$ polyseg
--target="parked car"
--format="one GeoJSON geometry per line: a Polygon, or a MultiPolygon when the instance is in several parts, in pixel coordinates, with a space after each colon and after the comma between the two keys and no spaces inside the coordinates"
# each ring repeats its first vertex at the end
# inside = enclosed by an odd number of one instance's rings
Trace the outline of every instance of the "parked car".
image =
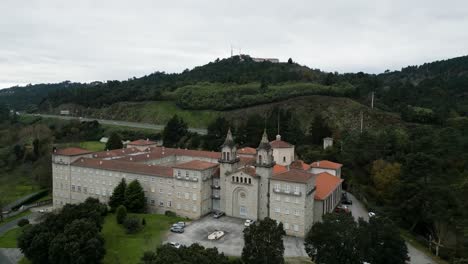
{"type": "Polygon", "coordinates": [[[178,222],[172,225],[172,227],[177,227],[178,226],[184,228],[185,228],[186,225],[185,222],[181,222],[183,221],[179,222],[178,222]]]}
{"type": "Polygon", "coordinates": [[[338,205],[335,209],[334,211],[337,213],[343,213],[350,214],[351,212],[349,208],[347,207],[349,206],[344,205],[340,204],[342,205],[338,205]]]}
{"type": "Polygon", "coordinates": [[[368,215],[370,217],[374,217],[377,215],[373,212],[369,212],[368,215]]]}
{"type": "Polygon", "coordinates": [[[249,227],[249,226],[254,224],[255,222],[255,220],[253,220],[247,219],[244,224],[244,226],[249,227]]]}
{"type": "Polygon", "coordinates": [[[346,197],[344,198],[342,198],[341,203],[347,205],[352,205],[352,200],[346,197]]]}
{"type": "Polygon", "coordinates": [[[181,247],[181,244],[176,242],[168,242],[169,245],[177,249],[181,247]]]}
{"type": "Polygon", "coordinates": [[[170,230],[171,232],[178,233],[184,233],[184,228],[180,226],[172,226],[170,230]]]}
{"type": "Polygon", "coordinates": [[[224,232],[222,231],[216,231],[212,233],[208,236],[209,241],[210,240],[217,240],[224,236],[224,232]]]}
{"type": "Polygon", "coordinates": [[[225,215],[225,213],[221,211],[215,211],[213,215],[213,217],[217,219],[218,218],[223,217],[221,216],[225,215]]]}

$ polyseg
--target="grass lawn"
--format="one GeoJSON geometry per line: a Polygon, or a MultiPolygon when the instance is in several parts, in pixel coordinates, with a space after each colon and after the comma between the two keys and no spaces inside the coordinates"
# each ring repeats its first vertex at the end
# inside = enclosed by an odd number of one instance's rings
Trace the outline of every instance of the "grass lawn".
{"type": "Polygon", "coordinates": [[[0,171],[0,198],[4,204],[8,204],[26,195],[31,194],[40,190],[40,188],[34,181],[31,176],[31,171],[28,171],[20,169],[15,170],[10,172],[0,171]]]}
{"type": "Polygon", "coordinates": [[[60,148],[71,147],[78,147],[86,149],[92,151],[103,151],[105,148],[105,144],[98,141],[84,141],[82,142],[76,142],[64,143],[59,145],[60,148]]]}
{"type": "Polygon", "coordinates": [[[103,263],[138,263],[144,251],[151,250],[155,250],[159,244],[160,245],[164,235],[172,224],[183,219],[175,217],[168,217],[164,215],[152,214],[136,214],[140,218],[144,217],[147,224],[141,231],[136,234],[126,234],[124,228],[116,223],[115,214],[109,214],[105,219],[104,228],[103,226],[102,234],[105,240],[106,255],[105,255],[103,263]]]}
{"type": "Polygon", "coordinates": [[[24,257],[17,263],[20,264],[31,264],[31,262],[25,257],[24,257]]]}
{"type": "Polygon", "coordinates": [[[16,248],[17,246],[17,238],[21,233],[23,229],[24,228],[17,227],[8,231],[0,237],[0,248],[16,248]]]}
{"type": "Polygon", "coordinates": [[[24,217],[32,213],[30,212],[32,211],[27,210],[25,211],[24,211],[14,216],[6,218],[5,217],[3,222],[0,222],[0,226],[6,223],[14,220],[20,218],[24,217]]]}

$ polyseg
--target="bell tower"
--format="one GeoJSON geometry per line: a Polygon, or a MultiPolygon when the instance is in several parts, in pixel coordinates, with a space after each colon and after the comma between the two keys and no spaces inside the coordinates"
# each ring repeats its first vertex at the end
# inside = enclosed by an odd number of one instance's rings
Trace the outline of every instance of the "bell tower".
{"type": "Polygon", "coordinates": [[[256,164],[256,174],[260,176],[260,181],[258,203],[258,219],[262,220],[266,217],[269,217],[270,208],[270,180],[273,174],[273,167],[275,164],[273,157],[273,150],[269,142],[267,134],[265,129],[259,145],[257,149],[256,164]]]}
{"type": "Polygon", "coordinates": [[[226,183],[227,179],[226,175],[233,171],[237,169],[239,164],[239,158],[237,155],[237,148],[232,136],[231,130],[229,129],[225,140],[221,148],[221,156],[218,161],[220,164],[220,210],[225,212],[226,204],[226,183]]]}

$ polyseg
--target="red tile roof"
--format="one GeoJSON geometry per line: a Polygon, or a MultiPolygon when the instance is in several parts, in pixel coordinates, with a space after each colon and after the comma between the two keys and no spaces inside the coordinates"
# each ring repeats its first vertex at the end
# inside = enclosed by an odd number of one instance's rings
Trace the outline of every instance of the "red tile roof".
{"type": "Polygon", "coordinates": [[[193,160],[188,162],[180,164],[178,164],[171,167],[176,168],[183,169],[196,170],[204,170],[218,166],[220,165],[216,163],[214,163],[203,161],[197,160],[193,160]]]}
{"type": "Polygon", "coordinates": [[[322,161],[313,162],[311,165],[311,167],[316,168],[333,169],[335,170],[341,168],[343,165],[339,163],[337,163],[330,161],[326,160],[322,160],[322,161]]]}
{"type": "Polygon", "coordinates": [[[121,158],[122,160],[136,162],[141,162],[149,160],[158,159],[165,157],[172,156],[184,156],[199,157],[215,159],[219,159],[221,156],[221,152],[204,151],[196,150],[180,149],[160,147],[149,147],[149,152],[145,152],[140,154],[135,155],[131,155],[121,158]]]}
{"type": "Polygon", "coordinates": [[[74,147],[68,147],[70,148],[58,149],[54,150],[53,154],[55,155],[72,156],[87,154],[91,153],[93,152],[82,148],[74,147]]]}
{"type": "Polygon", "coordinates": [[[256,173],[256,168],[252,166],[246,166],[241,169],[242,172],[249,175],[253,177],[257,177],[258,175],[256,173]]]}
{"type": "Polygon", "coordinates": [[[254,148],[249,147],[245,147],[240,149],[236,152],[239,154],[250,155],[255,155],[256,153],[256,149],[254,148]]]}
{"type": "Polygon", "coordinates": [[[295,160],[297,161],[293,161],[290,165],[291,168],[304,170],[308,170],[310,169],[310,165],[307,164],[301,160],[295,160]]]}
{"type": "Polygon", "coordinates": [[[127,155],[136,153],[141,152],[141,150],[131,147],[133,148],[114,149],[116,150],[102,151],[93,153],[93,157],[96,158],[111,158],[122,157],[127,155]]]}
{"type": "Polygon", "coordinates": [[[142,140],[144,139],[138,139],[140,140],[136,140],[128,143],[127,145],[145,146],[152,145],[156,144],[156,142],[152,141],[148,140],[150,139],[142,140]]]}
{"type": "Polygon", "coordinates": [[[98,169],[109,170],[130,173],[149,175],[154,176],[169,177],[173,177],[173,169],[169,167],[130,162],[127,162],[119,160],[105,160],[86,158],[81,158],[71,164],[79,167],[84,167],[98,169]]]}
{"type": "Polygon", "coordinates": [[[303,170],[294,169],[291,169],[291,170],[277,174],[274,174],[271,179],[283,181],[297,182],[302,183],[306,183],[312,178],[316,175],[303,170]]]}
{"type": "Polygon", "coordinates": [[[277,174],[282,173],[288,170],[289,169],[285,166],[280,165],[276,164],[275,164],[273,168],[273,174],[277,174]]]}
{"type": "Polygon", "coordinates": [[[254,165],[256,162],[256,158],[254,157],[241,157],[243,156],[239,157],[240,161],[240,164],[243,165],[254,165]]]}
{"type": "Polygon", "coordinates": [[[315,197],[313,197],[317,200],[324,200],[340,185],[343,181],[343,180],[326,172],[323,172],[318,174],[315,182],[316,186],[316,190],[315,197]]]}
{"type": "Polygon", "coordinates": [[[293,145],[287,142],[280,140],[273,140],[275,141],[271,141],[270,144],[272,148],[289,148],[293,147],[293,145]]]}

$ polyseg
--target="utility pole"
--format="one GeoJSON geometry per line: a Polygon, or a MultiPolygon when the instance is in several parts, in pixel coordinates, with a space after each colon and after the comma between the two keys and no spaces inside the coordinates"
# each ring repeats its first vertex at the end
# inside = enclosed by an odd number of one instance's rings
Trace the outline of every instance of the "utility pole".
{"type": "Polygon", "coordinates": [[[364,132],[363,131],[363,111],[361,111],[360,114],[360,133],[364,132]]]}

